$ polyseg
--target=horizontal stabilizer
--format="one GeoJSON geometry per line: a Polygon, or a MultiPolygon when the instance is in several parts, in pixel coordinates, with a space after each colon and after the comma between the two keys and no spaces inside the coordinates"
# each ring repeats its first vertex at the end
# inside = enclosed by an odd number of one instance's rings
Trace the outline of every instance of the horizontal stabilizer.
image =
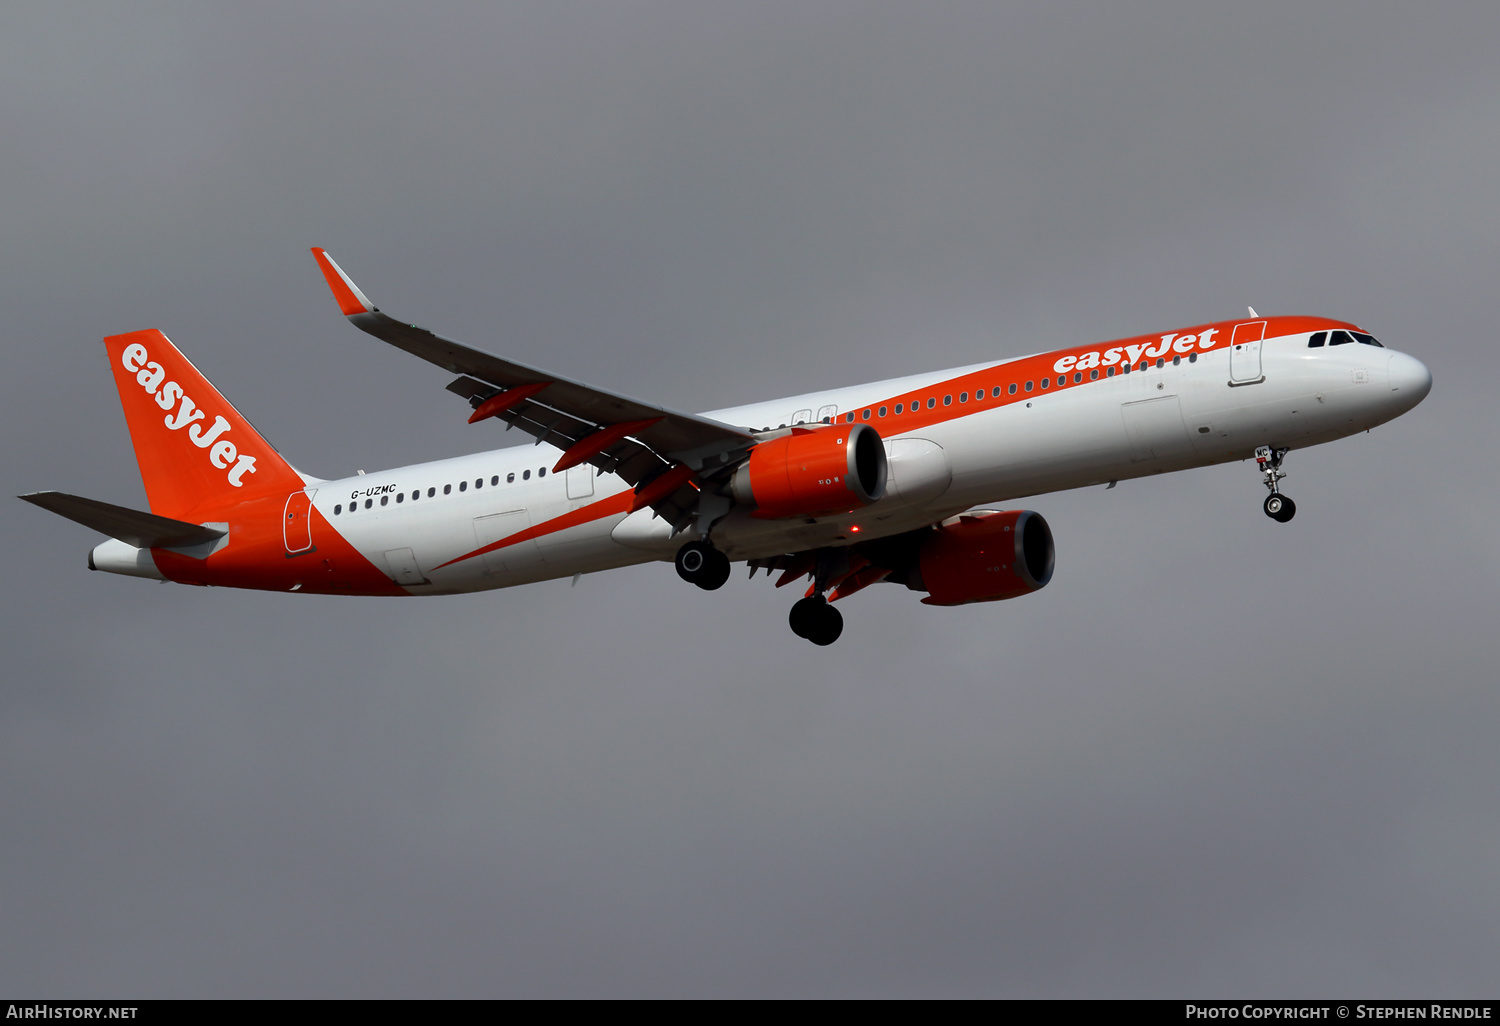
{"type": "Polygon", "coordinates": [[[60,492],[46,491],[21,495],[19,498],[138,548],[180,548],[212,542],[226,535],[223,531],[60,492]]]}

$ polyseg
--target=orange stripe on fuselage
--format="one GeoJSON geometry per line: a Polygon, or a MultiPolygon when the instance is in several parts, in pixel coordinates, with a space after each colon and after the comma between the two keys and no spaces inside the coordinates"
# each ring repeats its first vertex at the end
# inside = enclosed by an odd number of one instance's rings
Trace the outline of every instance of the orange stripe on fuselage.
{"type": "MultiPolygon", "coordinates": [[[[999,364],[862,405],[840,417],[840,422],[868,422],[886,436],[905,434],[993,408],[1111,379],[1106,368],[1114,366],[1118,375],[1127,358],[1127,349],[1140,347],[1133,365],[1138,366],[1146,351],[1159,347],[1165,338],[1180,339],[1212,332],[1210,346],[1202,349],[1195,343],[1190,351],[1199,354],[1229,349],[1235,325],[1265,320],[1267,339],[1332,328],[1362,330],[1351,324],[1326,318],[1299,316],[1280,316],[1217,322],[1166,333],[1070,347],[999,364]],[[1054,368],[1067,357],[1082,358],[1091,353],[1103,354],[1120,349],[1115,364],[1098,364],[1079,372],[1070,367],[1065,373],[1054,368]],[[1040,380],[1049,378],[1049,389],[1040,389],[1040,380]],[[1028,380],[1037,386],[1030,393],[1024,390],[1028,380]],[[1089,370],[1099,370],[1098,379],[1089,378],[1089,370]],[[1009,394],[1008,385],[1017,384],[1017,394],[1009,394]],[[886,417],[878,416],[881,406],[888,408],[886,417]],[[898,415],[893,410],[899,402],[904,410],[898,415]],[[1082,380],[1075,383],[1073,374],[1082,372],[1082,380]],[[998,398],[992,394],[996,386],[1002,391],[998,398]],[[935,401],[932,409],[927,406],[928,399],[935,401]]],[[[1155,358],[1171,359],[1173,355],[1188,356],[1189,352],[1174,352],[1169,346],[1162,354],[1149,357],[1154,368],[1155,358]]]]}
{"type": "Polygon", "coordinates": [[[309,593],[399,596],[409,594],[343,538],[315,507],[308,510],[312,547],[294,555],[286,554],[282,526],[286,495],[271,495],[242,502],[224,514],[229,526],[228,545],[204,559],[162,549],[151,549],[153,559],[165,577],[177,583],[275,591],[296,591],[309,593]]]}
{"type": "MultiPolygon", "coordinates": [[[[1080,345],[1006,362],[864,405],[853,411],[856,421],[863,421],[866,410],[873,427],[890,426],[889,435],[903,434],[1015,402],[1030,400],[1057,391],[1110,380],[1102,365],[1100,377],[1092,380],[1084,370],[1082,382],[1075,382],[1069,369],[1064,385],[1055,384],[1061,373],[1054,366],[1066,357],[1080,358],[1091,352],[1103,354],[1117,348],[1121,350],[1118,366],[1123,364],[1128,348],[1139,346],[1141,353],[1161,345],[1164,335],[1154,334],[1089,345],[1080,345]],[[1025,381],[1039,382],[1045,376],[1054,382],[1048,390],[1024,391],[1025,381]],[[899,401],[904,406],[915,400],[922,406],[898,415],[890,412],[899,401]],[[982,390],[986,399],[959,401],[958,396],[966,392],[978,393],[982,390]],[[1009,394],[1008,385],[1013,382],[1018,386],[1016,395],[1009,394]],[[887,406],[887,417],[878,417],[879,407],[887,406]],[[996,386],[1002,388],[1000,397],[990,396],[996,386]],[[925,407],[928,398],[936,400],[933,409],[925,407]],[[951,404],[943,406],[943,396],[951,397],[951,404]]],[[[630,512],[634,492],[628,490],[587,505],[452,559],[437,570],[490,552],[622,512],[630,512]]],[[[1331,328],[1362,330],[1348,323],[1320,317],[1284,316],[1216,322],[1165,334],[1166,338],[1179,339],[1212,331],[1211,344],[1206,350],[1195,343],[1191,352],[1203,353],[1229,349],[1235,325],[1262,320],[1267,321],[1266,336],[1272,338],[1331,328]]],[[[1162,358],[1175,355],[1168,345],[1162,358]]]]}
{"type": "Polygon", "coordinates": [[[629,512],[634,495],[633,490],[627,489],[609,497],[584,506],[526,529],[455,558],[435,568],[439,569],[509,546],[616,514],[629,512]]]}

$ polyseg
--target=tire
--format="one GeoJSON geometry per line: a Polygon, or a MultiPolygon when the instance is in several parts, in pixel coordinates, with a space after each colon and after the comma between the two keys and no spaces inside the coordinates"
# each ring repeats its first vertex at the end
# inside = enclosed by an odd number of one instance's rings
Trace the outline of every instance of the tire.
{"type": "Polygon", "coordinates": [[[800,599],[790,610],[788,619],[791,630],[799,637],[810,640],[815,632],[821,610],[827,607],[826,601],[820,594],[800,599]]]}
{"type": "Polygon", "coordinates": [[[731,572],[731,562],[725,555],[714,549],[709,549],[703,568],[695,582],[701,589],[711,591],[722,587],[727,581],[731,572]]]}
{"type": "Polygon", "coordinates": [[[1283,509],[1289,504],[1290,500],[1276,492],[1267,496],[1263,504],[1263,510],[1268,517],[1281,521],[1283,509]]]}
{"type": "Polygon", "coordinates": [[[843,619],[839,610],[825,603],[818,611],[814,629],[807,639],[819,646],[827,646],[833,644],[841,635],[843,628],[843,619]]]}
{"type": "Polygon", "coordinates": [[[1274,519],[1281,523],[1289,522],[1295,516],[1296,506],[1294,502],[1289,498],[1282,496],[1283,504],[1278,514],[1274,515],[1274,519]]]}
{"type": "Polygon", "coordinates": [[[674,561],[678,575],[685,581],[695,584],[699,584],[716,551],[702,542],[691,542],[682,546],[678,551],[674,561]]]}

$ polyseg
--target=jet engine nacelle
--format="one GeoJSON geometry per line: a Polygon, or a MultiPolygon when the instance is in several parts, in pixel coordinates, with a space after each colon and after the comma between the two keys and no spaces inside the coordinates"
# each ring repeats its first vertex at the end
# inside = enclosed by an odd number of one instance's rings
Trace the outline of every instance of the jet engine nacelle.
{"type": "Polygon", "coordinates": [[[876,502],[885,495],[888,468],[885,450],[877,431],[865,424],[793,428],[790,433],[757,444],[733,477],[732,492],[737,502],[754,507],[755,517],[773,518],[838,514],[876,502]]]}
{"type": "Polygon", "coordinates": [[[1053,576],[1055,550],[1050,529],[1042,516],[1029,510],[969,512],[939,525],[921,545],[918,556],[918,573],[928,596],[921,600],[926,604],[947,606],[1011,598],[1043,588],[1053,576]]]}

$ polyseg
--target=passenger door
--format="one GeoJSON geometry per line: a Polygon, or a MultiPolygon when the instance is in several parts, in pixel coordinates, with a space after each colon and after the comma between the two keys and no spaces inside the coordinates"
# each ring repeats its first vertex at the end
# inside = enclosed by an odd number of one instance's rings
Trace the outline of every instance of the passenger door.
{"type": "Polygon", "coordinates": [[[1235,325],[1230,350],[1230,385],[1246,385],[1264,381],[1261,352],[1266,321],[1261,320],[1235,325]]]}
{"type": "Polygon", "coordinates": [[[312,547],[310,528],[310,510],[312,498],[316,494],[316,489],[305,489],[290,494],[285,505],[283,520],[283,533],[285,550],[289,555],[309,551],[312,547]]]}

